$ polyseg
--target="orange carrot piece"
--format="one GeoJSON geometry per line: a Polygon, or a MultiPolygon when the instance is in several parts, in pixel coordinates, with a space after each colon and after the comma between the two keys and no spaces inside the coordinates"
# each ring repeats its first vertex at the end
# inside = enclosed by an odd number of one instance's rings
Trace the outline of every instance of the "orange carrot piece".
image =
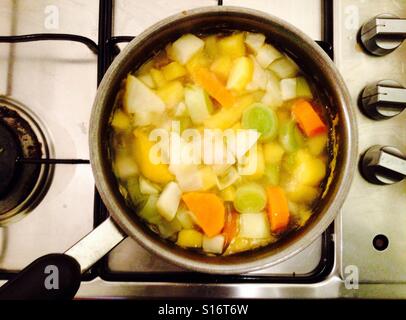
{"type": "Polygon", "coordinates": [[[212,193],[196,192],[191,192],[183,195],[182,198],[188,208],[194,215],[196,222],[208,237],[212,237],[221,233],[225,223],[225,209],[223,201],[216,195],[212,193]]]}
{"type": "Polygon", "coordinates": [[[227,217],[223,231],[223,234],[225,238],[225,247],[227,247],[230,243],[237,233],[238,221],[238,214],[234,210],[230,210],[227,215],[227,217]]]}
{"type": "Polygon", "coordinates": [[[226,88],[217,77],[214,73],[210,72],[207,68],[199,68],[193,72],[193,77],[197,83],[206,90],[208,94],[216,100],[224,107],[231,107],[234,103],[234,96],[226,88]]]}
{"type": "Polygon", "coordinates": [[[298,123],[300,127],[307,136],[310,137],[326,132],[327,128],[323,122],[320,117],[309,102],[301,99],[295,102],[292,107],[292,112],[295,119],[298,123]]]}
{"type": "Polygon", "coordinates": [[[280,187],[267,187],[268,205],[268,213],[272,232],[276,232],[281,231],[286,228],[289,222],[289,215],[290,217],[288,206],[288,202],[284,190],[280,187]]]}

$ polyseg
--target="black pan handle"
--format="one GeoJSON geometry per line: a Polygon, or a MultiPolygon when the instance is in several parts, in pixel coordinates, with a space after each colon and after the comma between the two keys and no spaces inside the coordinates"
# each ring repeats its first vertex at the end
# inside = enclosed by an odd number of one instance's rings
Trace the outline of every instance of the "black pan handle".
{"type": "Polygon", "coordinates": [[[63,254],[49,254],[39,258],[24,269],[13,279],[9,281],[0,288],[0,300],[55,300],[72,299],[79,288],[81,280],[81,275],[86,271],[96,262],[127,237],[126,235],[111,218],[108,218],[96,228],[63,254]]]}
{"type": "Polygon", "coordinates": [[[64,254],[48,254],[37,259],[20,272],[15,278],[9,281],[0,288],[0,300],[63,300],[72,299],[76,293],[80,285],[81,279],[81,269],[79,263],[71,256],[64,254]]]}

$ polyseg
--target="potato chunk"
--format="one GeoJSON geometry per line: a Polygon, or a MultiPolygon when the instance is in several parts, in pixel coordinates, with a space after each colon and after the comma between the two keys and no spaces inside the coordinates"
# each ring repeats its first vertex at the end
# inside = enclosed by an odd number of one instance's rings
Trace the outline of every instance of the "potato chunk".
{"type": "Polygon", "coordinates": [[[240,90],[244,89],[247,84],[251,81],[253,73],[253,63],[251,59],[247,57],[240,57],[235,60],[231,69],[229,77],[227,83],[227,89],[240,90]]]}

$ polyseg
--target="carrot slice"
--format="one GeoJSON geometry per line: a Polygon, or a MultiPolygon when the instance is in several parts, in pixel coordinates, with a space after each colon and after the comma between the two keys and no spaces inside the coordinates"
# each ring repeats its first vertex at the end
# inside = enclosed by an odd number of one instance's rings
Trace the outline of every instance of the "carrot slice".
{"type": "Polygon", "coordinates": [[[234,96],[226,88],[214,73],[210,72],[207,68],[199,68],[193,72],[193,77],[197,84],[204,88],[210,96],[211,96],[216,100],[224,107],[231,107],[234,103],[234,96]]]}
{"type": "Polygon", "coordinates": [[[227,214],[227,217],[223,231],[223,234],[225,238],[225,247],[227,247],[230,243],[237,233],[238,221],[238,214],[234,210],[230,210],[227,214]]]}
{"type": "Polygon", "coordinates": [[[300,127],[307,136],[310,137],[323,133],[327,131],[327,129],[320,117],[309,102],[301,99],[295,102],[292,107],[292,112],[295,119],[298,123],[300,127]]]}
{"type": "Polygon", "coordinates": [[[224,227],[225,221],[225,209],[223,201],[216,195],[212,193],[196,192],[191,192],[183,195],[182,198],[188,208],[194,215],[196,222],[208,237],[212,237],[220,233],[224,227]]]}
{"type": "Polygon", "coordinates": [[[289,215],[290,217],[288,206],[288,202],[284,190],[280,187],[267,187],[268,205],[268,213],[272,232],[276,232],[283,231],[287,226],[289,222],[289,215]]]}

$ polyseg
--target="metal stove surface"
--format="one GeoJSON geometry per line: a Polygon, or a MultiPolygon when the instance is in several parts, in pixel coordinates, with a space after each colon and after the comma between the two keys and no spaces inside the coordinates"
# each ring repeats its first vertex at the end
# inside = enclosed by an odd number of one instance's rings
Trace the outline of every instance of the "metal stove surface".
{"type": "MultiPolygon", "coordinates": [[[[280,281],[247,283],[231,282],[202,283],[174,282],[164,277],[152,282],[144,280],[131,281],[127,280],[111,281],[104,275],[83,283],[77,296],[85,298],[127,297],[278,298],[319,298],[352,297],[406,298],[405,272],[406,262],[404,233],[406,222],[402,214],[406,210],[405,182],[387,186],[375,186],[365,182],[357,171],[349,197],[335,223],[333,267],[329,274],[318,282],[302,283],[280,281]],[[372,238],[378,234],[385,234],[390,240],[388,249],[379,252],[372,247],[372,238]],[[359,286],[355,288],[346,286],[349,273],[354,268],[359,271],[359,286]]],[[[97,57],[83,45],[69,42],[49,41],[12,45],[0,43],[0,93],[13,96],[31,108],[41,119],[50,135],[55,158],[87,158],[87,124],[96,87],[97,57]]],[[[6,228],[0,228],[0,271],[19,270],[40,255],[50,252],[63,252],[94,227],[93,206],[94,188],[90,165],[56,165],[51,187],[43,201],[24,219],[6,228]]],[[[405,56],[405,45],[386,57],[377,58],[366,55],[357,44],[356,35],[362,24],[377,14],[387,12],[406,17],[406,0],[341,0],[334,2],[334,39],[335,59],[351,91],[355,109],[359,93],[368,82],[390,77],[406,86],[405,67],[400,63],[405,56]]],[[[0,9],[0,35],[41,32],[76,33],[97,40],[98,1],[39,0],[34,2],[3,0],[0,9]],[[55,10],[59,15],[58,23],[47,20],[55,10]]],[[[217,4],[214,0],[143,1],[115,0],[114,5],[113,35],[136,35],[153,23],[169,15],[189,8],[217,4]]],[[[295,24],[315,40],[322,40],[322,0],[284,1],[257,0],[253,2],[238,0],[223,0],[223,5],[242,5],[265,11],[295,24]]],[[[128,238],[107,256],[106,260],[108,273],[179,274],[183,271],[148,254],[133,241],[128,238]]],[[[360,140],[360,153],[372,144],[395,145],[405,152],[405,114],[382,122],[370,120],[357,112],[360,140]]],[[[322,254],[321,238],[305,251],[282,264],[260,272],[264,276],[309,273],[319,264],[322,254]]]]}
{"type": "MultiPolygon", "coordinates": [[[[357,170],[353,185],[342,211],[342,222],[341,226],[342,236],[342,264],[340,272],[343,276],[355,265],[358,269],[360,282],[370,282],[389,283],[406,281],[406,180],[390,185],[377,185],[367,182],[357,170]],[[377,235],[389,241],[388,247],[384,250],[380,251],[374,248],[373,240],[377,235]]],[[[356,41],[357,33],[361,25],[373,17],[385,13],[393,14],[405,18],[406,14],[406,1],[356,1],[344,0],[339,2],[339,24],[337,29],[336,50],[336,62],[347,84],[354,102],[356,102],[363,88],[372,83],[383,80],[393,80],[406,87],[406,45],[402,46],[386,56],[378,57],[365,54],[361,47],[356,41]]],[[[363,153],[370,147],[374,145],[393,146],[397,148],[405,155],[406,149],[406,113],[402,113],[390,119],[378,121],[370,119],[357,111],[357,117],[359,136],[359,152],[363,153]]]]}

